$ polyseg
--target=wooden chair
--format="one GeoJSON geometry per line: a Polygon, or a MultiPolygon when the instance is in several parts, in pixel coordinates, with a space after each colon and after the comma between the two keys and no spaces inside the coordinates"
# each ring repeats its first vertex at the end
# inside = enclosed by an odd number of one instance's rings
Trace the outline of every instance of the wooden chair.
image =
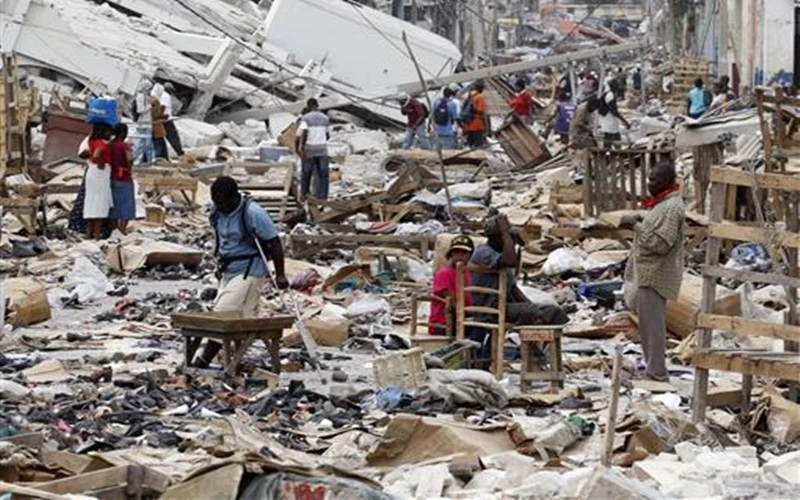
{"type": "Polygon", "coordinates": [[[410,337],[412,347],[419,347],[428,353],[449,345],[453,340],[453,328],[451,314],[446,314],[446,323],[444,326],[440,325],[433,325],[428,321],[419,321],[418,314],[418,307],[420,303],[427,302],[431,304],[437,302],[441,302],[448,311],[451,300],[432,295],[418,295],[412,297],[411,306],[410,337]],[[434,329],[443,331],[445,335],[440,335],[420,334],[417,329],[421,326],[428,328],[433,327],[434,329]]]}
{"type": "Polygon", "coordinates": [[[506,313],[508,282],[506,269],[488,270],[484,269],[476,270],[482,274],[498,274],[498,289],[474,286],[465,286],[461,264],[457,271],[456,300],[456,335],[458,339],[464,339],[466,327],[475,327],[490,330],[491,342],[490,358],[492,362],[492,373],[499,379],[503,378],[504,344],[506,329],[506,313]],[[466,306],[464,300],[467,293],[474,295],[478,294],[493,295],[498,296],[498,304],[496,308],[481,306],[466,306]],[[476,321],[468,318],[468,315],[476,313],[496,316],[498,320],[494,323],[476,321]]]}
{"type": "Polygon", "coordinates": [[[551,381],[551,391],[555,392],[564,387],[565,374],[563,370],[561,342],[563,325],[538,325],[536,326],[521,326],[516,329],[519,331],[521,360],[520,381],[520,391],[524,392],[529,389],[532,382],[545,381],[551,381]],[[543,366],[534,362],[534,349],[538,343],[549,345],[549,364],[543,366]]]}

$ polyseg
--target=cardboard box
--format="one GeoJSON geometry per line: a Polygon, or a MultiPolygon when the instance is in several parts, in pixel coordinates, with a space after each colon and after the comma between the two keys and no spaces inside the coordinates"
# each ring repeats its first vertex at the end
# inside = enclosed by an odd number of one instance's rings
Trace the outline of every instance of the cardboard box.
{"type": "Polygon", "coordinates": [[[24,326],[51,319],[51,312],[46,291],[44,285],[30,278],[11,278],[3,280],[2,284],[4,297],[9,300],[10,310],[5,313],[10,317],[10,323],[15,326],[24,326]]]}
{"type": "MultiPolygon", "coordinates": [[[[703,284],[703,278],[701,277],[684,273],[680,293],[678,300],[668,302],[666,312],[666,321],[667,331],[679,338],[684,339],[696,329],[698,315],[701,311],[703,284]]],[[[716,295],[714,313],[738,317],[741,313],[741,299],[737,292],[718,285],[716,295]]]]}

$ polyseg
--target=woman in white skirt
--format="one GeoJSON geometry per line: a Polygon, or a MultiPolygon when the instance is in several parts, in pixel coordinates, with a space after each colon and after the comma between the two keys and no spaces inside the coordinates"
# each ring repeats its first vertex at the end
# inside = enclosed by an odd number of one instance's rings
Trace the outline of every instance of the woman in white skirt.
{"type": "Polygon", "coordinates": [[[94,125],[89,142],[90,157],[85,178],[86,193],[84,202],[83,215],[87,222],[87,236],[91,239],[100,239],[104,222],[108,218],[113,202],[111,183],[110,152],[108,145],[112,132],[111,127],[105,124],[100,123],[94,125]]]}

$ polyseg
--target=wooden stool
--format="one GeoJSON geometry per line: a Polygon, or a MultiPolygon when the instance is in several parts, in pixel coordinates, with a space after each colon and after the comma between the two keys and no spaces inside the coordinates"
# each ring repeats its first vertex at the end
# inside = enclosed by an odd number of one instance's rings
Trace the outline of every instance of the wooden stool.
{"type": "Polygon", "coordinates": [[[541,326],[525,326],[519,328],[521,361],[520,380],[520,391],[525,392],[529,389],[532,382],[541,381],[551,381],[551,391],[555,392],[564,387],[565,374],[563,370],[561,344],[563,325],[545,325],[541,326]],[[548,369],[542,369],[534,364],[534,349],[536,343],[549,344],[550,349],[548,369]]]}
{"type": "Polygon", "coordinates": [[[255,340],[262,340],[270,354],[273,373],[280,374],[280,342],[284,329],[290,327],[295,321],[289,316],[262,318],[244,318],[239,311],[225,312],[176,313],[172,315],[172,324],[185,339],[184,373],[191,375],[203,375],[220,376],[220,371],[195,368],[190,365],[204,338],[221,342],[224,359],[224,377],[232,379],[241,374],[241,363],[246,352],[255,340]]]}

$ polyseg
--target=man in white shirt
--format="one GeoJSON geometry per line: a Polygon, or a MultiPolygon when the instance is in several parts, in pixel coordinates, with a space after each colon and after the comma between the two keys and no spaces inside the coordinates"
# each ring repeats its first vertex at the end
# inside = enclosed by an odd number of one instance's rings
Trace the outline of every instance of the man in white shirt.
{"type": "Polygon", "coordinates": [[[298,152],[302,161],[301,176],[301,201],[305,201],[309,193],[311,186],[312,177],[316,177],[313,195],[316,199],[327,200],[329,188],[329,162],[327,144],[329,137],[328,127],[329,123],[328,117],[318,109],[318,103],[316,99],[312,98],[308,100],[306,108],[308,112],[301,117],[300,128],[301,135],[298,142],[298,152]]]}
{"type": "Polygon", "coordinates": [[[620,113],[617,105],[616,94],[618,91],[616,80],[612,79],[609,83],[602,98],[598,109],[600,130],[603,135],[603,147],[607,149],[618,146],[621,141],[621,135],[619,123],[621,121],[626,128],[630,128],[630,124],[620,113]]]}
{"type": "Polygon", "coordinates": [[[166,138],[178,156],[183,156],[184,152],[182,146],[179,134],[175,126],[174,121],[173,112],[172,93],[174,93],[174,85],[170,82],[166,82],[163,87],[164,89],[160,98],[159,99],[164,109],[164,115],[165,119],[164,123],[166,130],[166,138]]]}

